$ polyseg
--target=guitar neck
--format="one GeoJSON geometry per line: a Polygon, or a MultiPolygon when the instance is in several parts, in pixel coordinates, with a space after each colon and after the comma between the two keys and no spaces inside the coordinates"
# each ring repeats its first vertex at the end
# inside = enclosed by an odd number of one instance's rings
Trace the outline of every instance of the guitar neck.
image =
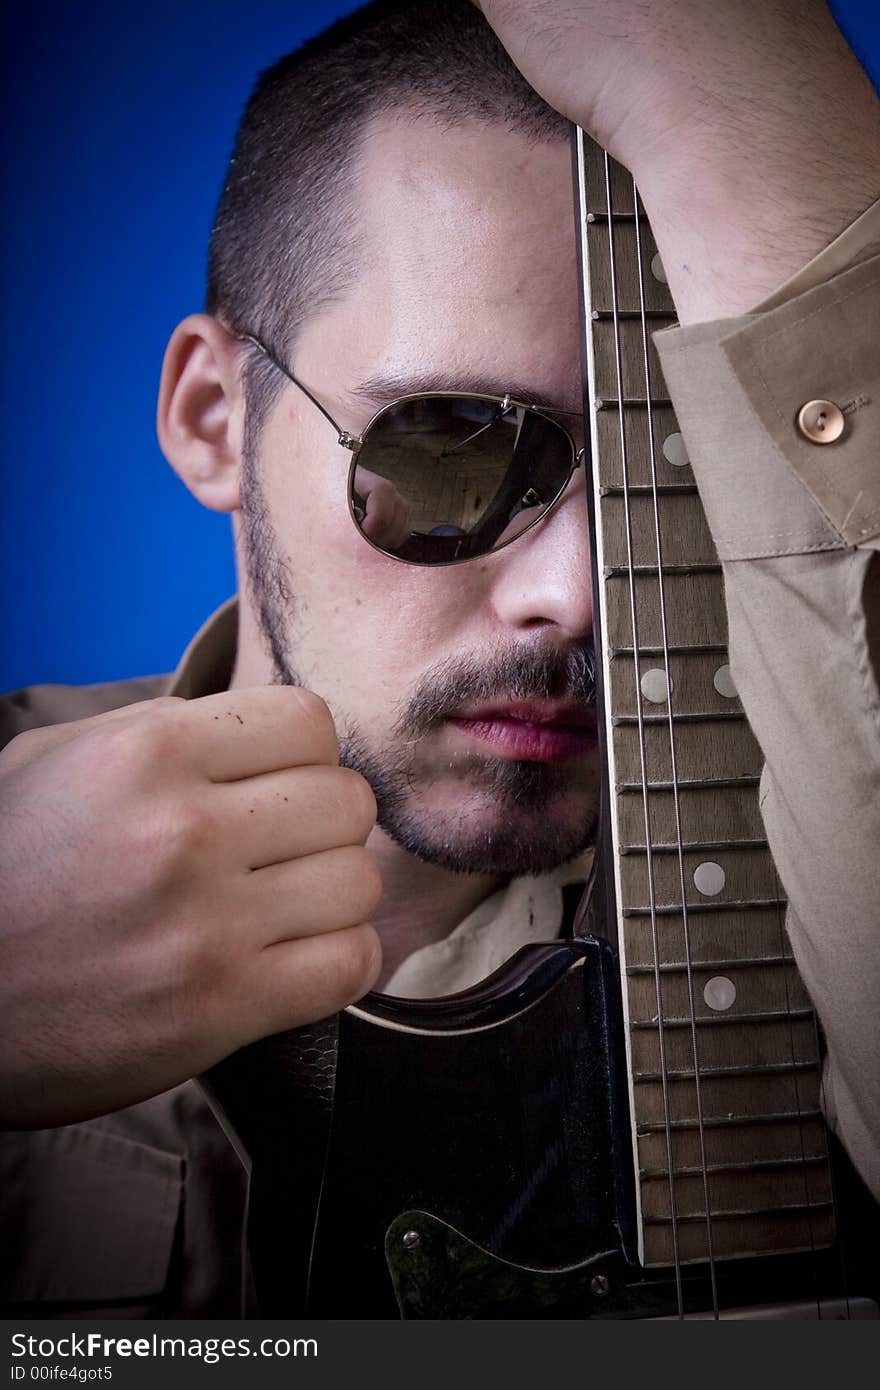
{"type": "Polygon", "coordinates": [[[642,1263],[651,1266],[823,1247],[834,1238],[829,1163],[819,1102],[821,1076],[817,1026],[784,929],[785,904],[758,812],[762,756],[737,698],[728,663],[723,576],[650,335],[675,322],[674,308],[646,216],[629,173],[577,132],[596,569],[616,926],[620,954],[642,1263]]]}

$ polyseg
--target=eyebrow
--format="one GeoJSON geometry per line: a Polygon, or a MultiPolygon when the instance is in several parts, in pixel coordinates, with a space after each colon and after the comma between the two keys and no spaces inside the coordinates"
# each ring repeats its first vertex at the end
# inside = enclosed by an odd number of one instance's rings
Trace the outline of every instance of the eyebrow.
{"type": "Polygon", "coordinates": [[[462,393],[503,398],[506,394],[522,404],[542,407],[552,412],[582,418],[582,410],[573,411],[559,402],[542,396],[523,384],[514,380],[500,381],[496,379],[469,375],[451,377],[433,372],[375,375],[355,384],[348,392],[354,398],[378,405],[385,405],[402,396],[424,394],[435,392],[450,394],[462,393]]]}

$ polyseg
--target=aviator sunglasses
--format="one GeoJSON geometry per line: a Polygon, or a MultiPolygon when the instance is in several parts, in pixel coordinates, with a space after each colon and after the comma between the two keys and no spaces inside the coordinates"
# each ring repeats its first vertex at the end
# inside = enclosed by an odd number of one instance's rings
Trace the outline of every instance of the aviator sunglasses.
{"type": "Polygon", "coordinates": [[[525,403],[510,398],[462,392],[431,392],[401,396],[376,412],[358,437],[342,429],[318,400],[258,338],[242,333],[239,340],[249,343],[309,399],[336,431],[339,445],[352,453],[347,482],[350,516],[365,540],[379,552],[406,563],[428,566],[456,564],[497,552],[540,522],[556,504],[586,453],[554,416],[575,414],[525,403]]]}

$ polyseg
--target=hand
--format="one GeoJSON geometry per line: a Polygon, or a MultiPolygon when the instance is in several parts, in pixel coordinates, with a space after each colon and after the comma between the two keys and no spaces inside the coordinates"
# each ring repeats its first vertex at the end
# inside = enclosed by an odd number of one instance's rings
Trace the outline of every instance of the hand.
{"type": "Polygon", "coordinates": [[[381,957],[377,936],[366,922],[382,893],[378,870],[364,843],[376,819],[371,788],[356,772],[338,767],[338,747],[330,714],[320,698],[299,688],[267,686],[188,701],[166,698],[18,736],[0,755],[0,952],[0,1125],[24,1128],[71,1122],[134,1103],[179,1083],[256,1038],[329,1015],[365,993],[378,975],[381,957]]]}
{"type": "Polygon", "coordinates": [[[360,528],[364,535],[378,545],[393,549],[402,546],[410,535],[411,508],[391,481],[380,476],[358,465],[355,474],[355,490],[363,505],[363,514],[359,521],[360,528]]]}
{"type": "Polygon", "coordinates": [[[581,126],[636,175],[682,323],[742,312],[770,293],[824,247],[880,193],[880,101],[822,0],[531,0],[482,0],[481,8],[526,79],[553,106],[581,126]]]}

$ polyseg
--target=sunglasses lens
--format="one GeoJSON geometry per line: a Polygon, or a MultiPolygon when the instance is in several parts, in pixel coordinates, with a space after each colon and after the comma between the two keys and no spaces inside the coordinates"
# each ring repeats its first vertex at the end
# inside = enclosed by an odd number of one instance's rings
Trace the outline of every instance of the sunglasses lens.
{"type": "Polygon", "coordinates": [[[528,408],[462,396],[417,397],[394,405],[374,422],[352,468],[352,509],[362,533],[377,547],[396,558],[423,564],[444,564],[485,555],[514,539],[550,507],[568,478],[574,459],[569,435],[553,421],[528,408]]]}

